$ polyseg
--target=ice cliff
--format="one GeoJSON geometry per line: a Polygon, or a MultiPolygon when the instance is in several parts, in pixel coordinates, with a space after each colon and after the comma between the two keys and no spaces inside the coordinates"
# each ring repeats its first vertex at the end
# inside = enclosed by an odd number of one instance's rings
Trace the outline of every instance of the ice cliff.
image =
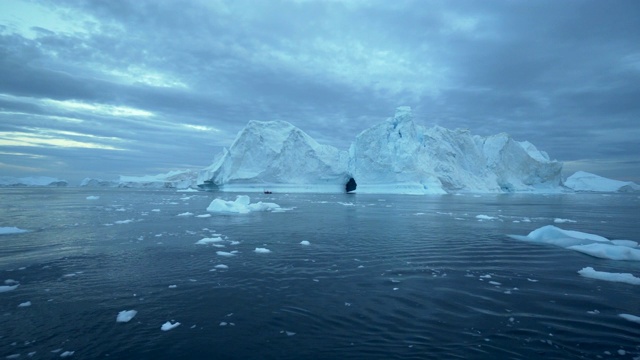
{"type": "Polygon", "coordinates": [[[347,152],[325,145],[320,145],[301,130],[286,122],[265,122],[251,121],[238,135],[229,149],[224,151],[211,166],[201,171],[198,177],[198,185],[225,191],[256,191],[278,189],[294,191],[344,192],[346,183],[353,178],[357,184],[356,192],[365,193],[440,194],[463,191],[472,192],[556,191],[560,189],[562,164],[554,160],[530,143],[514,141],[507,133],[487,137],[475,136],[464,130],[451,130],[436,126],[428,129],[414,123],[410,107],[399,107],[393,117],[360,133],[347,152]]]}
{"type": "Polygon", "coordinates": [[[242,191],[285,190],[291,192],[344,192],[345,184],[349,179],[347,171],[348,155],[346,151],[341,151],[331,146],[320,144],[298,128],[287,122],[281,121],[262,122],[258,121],[250,121],[246,127],[239,133],[229,149],[225,149],[211,166],[201,171],[198,177],[198,186],[226,191],[242,191]]]}
{"type": "Polygon", "coordinates": [[[568,177],[564,184],[567,187],[575,191],[586,192],[633,192],[640,191],[640,185],[633,182],[628,182],[610,179],[586,172],[582,171],[579,171],[568,177]]]}
{"type": "Polygon", "coordinates": [[[62,180],[55,178],[43,176],[27,177],[19,178],[3,176],[0,176],[0,187],[44,187],[42,186],[51,187],[65,187],[69,184],[66,180],[62,180]]]}
{"type": "Polygon", "coordinates": [[[139,176],[119,176],[118,180],[105,180],[93,178],[85,178],[80,184],[81,187],[109,187],[132,188],[171,188],[184,189],[192,187],[196,187],[197,172],[193,170],[176,170],[163,174],[139,176]]]}

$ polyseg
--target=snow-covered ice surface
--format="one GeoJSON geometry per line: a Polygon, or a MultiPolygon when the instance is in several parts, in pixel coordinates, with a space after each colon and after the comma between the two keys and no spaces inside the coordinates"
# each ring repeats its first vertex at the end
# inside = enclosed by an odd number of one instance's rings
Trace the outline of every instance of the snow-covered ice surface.
{"type": "Polygon", "coordinates": [[[161,326],[161,330],[164,331],[168,331],[174,329],[180,325],[182,323],[171,320],[166,322],[161,326]]]}
{"type": "Polygon", "coordinates": [[[636,277],[629,273],[614,273],[598,271],[591,267],[586,267],[577,272],[581,275],[585,277],[601,280],[615,282],[620,282],[635,285],[640,285],[640,278],[636,277]]]}
{"type": "Polygon", "coordinates": [[[134,318],[136,316],[137,312],[136,310],[123,310],[118,313],[116,318],[116,322],[128,322],[134,318]]]}
{"type": "Polygon", "coordinates": [[[206,209],[208,212],[219,213],[244,214],[252,212],[269,211],[284,211],[277,203],[265,202],[250,203],[250,197],[246,195],[238,195],[235,201],[227,201],[217,198],[212,201],[206,209]]]}
{"type": "Polygon", "coordinates": [[[0,237],[0,287],[12,290],[0,292],[0,358],[17,354],[20,358],[58,358],[67,351],[75,353],[68,359],[113,359],[248,358],[298,359],[318,357],[349,359],[441,358],[514,359],[588,359],[609,358],[632,359],[639,356],[640,327],[633,316],[640,316],[637,298],[638,284],[607,281],[640,278],[636,262],[601,259],[557,246],[510,239],[506,234],[524,235],[550,224],[559,227],[560,238],[569,238],[581,245],[602,244],[633,249],[638,242],[640,198],[632,194],[502,194],[423,196],[348,194],[251,194],[250,203],[274,203],[294,210],[278,214],[267,212],[228,215],[204,212],[214,199],[235,200],[237,193],[179,193],[174,189],[68,188],[13,188],[0,191],[0,226],[31,230],[0,237]],[[133,309],[139,312],[127,323],[117,322],[119,313],[133,309]],[[587,275],[599,274],[606,279],[594,279],[577,273],[583,268],[587,275]],[[271,253],[255,253],[256,248],[270,249],[271,253]],[[87,201],[86,196],[100,196],[99,201],[87,201]],[[555,218],[576,221],[555,223],[555,218]],[[175,216],[189,211],[195,216],[175,216]],[[135,220],[118,226],[116,221],[135,220]]]}
{"type": "Polygon", "coordinates": [[[0,227],[0,235],[12,234],[16,234],[28,232],[28,230],[22,229],[15,227],[0,227]]]}

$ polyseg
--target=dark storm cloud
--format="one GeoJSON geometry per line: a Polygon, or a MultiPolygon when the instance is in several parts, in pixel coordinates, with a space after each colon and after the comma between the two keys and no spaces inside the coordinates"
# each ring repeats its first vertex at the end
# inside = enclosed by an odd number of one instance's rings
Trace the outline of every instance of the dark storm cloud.
{"type": "MultiPolygon", "coordinates": [[[[640,13],[640,5],[634,1],[519,2],[511,1],[266,1],[69,1],[40,3],[68,29],[46,21],[30,23],[30,37],[17,24],[33,14],[13,14],[0,28],[0,131],[27,131],[31,128],[47,128],[96,136],[93,141],[116,144],[124,150],[87,149],[81,155],[68,149],[31,149],[87,171],[138,174],[189,166],[207,166],[221,146],[227,146],[248,120],[288,120],[322,142],[346,149],[357,133],[393,114],[395,106],[412,105],[417,121],[428,126],[462,127],[484,136],[506,131],[519,140],[528,140],[557,159],[599,164],[607,160],[619,166],[602,175],[640,178],[640,174],[631,175],[621,164],[636,163],[639,150],[633,136],[639,136],[640,94],[640,24],[634,15],[640,13]],[[102,161],[99,168],[89,160],[93,154],[102,161]]],[[[11,149],[12,153],[25,153],[25,147],[11,149]]]]}

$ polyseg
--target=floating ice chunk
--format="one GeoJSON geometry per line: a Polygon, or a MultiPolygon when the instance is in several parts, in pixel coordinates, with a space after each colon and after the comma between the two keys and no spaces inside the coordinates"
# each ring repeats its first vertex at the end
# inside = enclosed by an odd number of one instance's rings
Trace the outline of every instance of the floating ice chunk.
{"type": "Polygon", "coordinates": [[[220,242],[225,241],[220,237],[214,237],[212,238],[204,238],[196,242],[195,244],[205,245],[208,244],[220,242]]]}
{"type": "Polygon", "coordinates": [[[640,278],[636,277],[629,273],[613,273],[597,271],[590,267],[586,267],[577,272],[583,276],[589,278],[614,282],[621,282],[630,284],[635,285],[640,285],[640,278]]]}
{"type": "Polygon", "coordinates": [[[169,285],[168,288],[177,288],[177,285],[173,284],[171,285],[169,285]]]}
{"type": "Polygon", "coordinates": [[[177,327],[182,323],[178,322],[175,322],[172,320],[173,321],[168,321],[164,323],[161,327],[161,330],[164,331],[168,331],[173,329],[177,327]]]}
{"type": "Polygon", "coordinates": [[[220,321],[219,326],[226,326],[229,324],[226,322],[221,322],[220,321]]]}
{"type": "Polygon", "coordinates": [[[101,198],[98,196],[88,196],[87,195],[86,200],[97,200],[101,198]]]}
{"type": "Polygon", "coordinates": [[[128,322],[136,316],[137,312],[136,310],[125,310],[119,312],[116,319],[116,322],[128,322]]]}
{"type": "Polygon", "coordinates": [[[554,221],[554,223],[576,223],[577,221],[569,219],[557,218],[555,218],[554,221]]]}
{"type": "Polygon", "coordinates": [[[32,305],[33,304],[29,301],[28,301],[21,303],[17,306],[20,307],[28,307],[32,305]]]}
{"type": "Polygon", "coordinates": [[[235,201],[226,201],[219,198],[214,199],[207,208],[207,211],[215,213],[236,213],[241,214],[259,211],[278,211],[283,210],[277,203],[266,203],[260,202],[251,204],[249,196],[245,195],[238,195],[235,201]]]}
{"type": "Polygon", "coordinates": [[[628,240],[610,240],[601,236],[577,231],[565,230],[559,228],[551,225],[547,225],[530,232],[527,236],[513,235],[508,236],[514,239],[542,243],[551,244],[577,251],[596,257],[614,260],[631,260],[640,261],[640,248],[633,246],[636,242],[628,240]]]}
{"type": "Polygon", "coordinates": [[[226,269],[230,268],[228,266],[223,264],[220,264],[213,267],[216,269],[226,269]]]}
{"type": "Polygon", "coordinates": [[[16,227],[0,227],[0,235],[8,234],[12,234],[23,233],[28,232],[28,230],[21,229],[16,227]]]}
{"type": "Polygon", "coordinates": [[[304,240],[300,242],[301,245],[305,245],[306,246],[310,245],[310,242],[306,240],[304,240]]]}
{"type": "Polygon", "coordinates": [[[235,256],[237,252],[237,251],[226,252],[224,251],[217,251],[216,254],[220,256],[228,257],[235,256]]]}
{"type": "Polygon", "coordinates": [[[338,204],[345,206],[356,206],[351,202],[338,202],[338,204]]]}
{"type": "Polygon", "coordinates": [[[197,215],[194,217],[201,218],[208,218],[212,216],[211,214],[200,214],[202,215],[197,215]]]}
{"type": "Polygon", "coordinates": [[[497,218],[495,217],[489,216],[487,215],[481,214],[476,216],[476,219],[481,220],[493,220],[497,218]]]}
{"type": "Polygon", "coordinates": [[[272,251],[266,248],[255,248],[254,252],[259,253],[269,253],[272,251]]]}
{"type": "Polygon", "coordinates": [[[619,316],[629,321],[634,322],[640,324],[640,317],[638,316],[633,315],[629,314],[619,314],[619,316]]]}
{"type": "Polygon", "coordinates": [[[0,286],[0,293],[11,291],[15,290],[19,285],[19,284],[15,285],[11,285],[13,286],[8,285],[0,286]]]}
{"type": "Polygon", "coordinates": [[[134,219],[129,219],[125,220],[117,221],[113,222],[116,224],[126,224],[130,223],[134,221],[134,219]]]}
{"type": "Polygon", "coordinates": [[[158,209],[153,209],[150,211],[155,212],[159,212],[162,210],[158,209]]]}
{"type": "Polygon", "coordinates": [[[485,274],[487,275],[482,275],[478,277],[484,279],[489,279],[493,277],[489,274],[485,274]]]}
{"type": "Polygon", "coordinates": [[[194,214],[190,212],[183,212],[185,213],[181,213],[176,216],[179,216],[184,217],[189,216],[193,216],[194,214]]]}
{"type": "Polygon", "coordinates": [[[501,284],[500,282],[494,281],[489,281],[489,283],[493,285],[500,286],[501,284]]]}
{"type": "Polygon", "coordinates": [[[72,356],[75,352],[76,351],[65,351],[59,355],[59,356],[63,358],[72,356]]]}
{"type": "Polygon", "coordinates": [[[527,278],[528,281],[531,282],[537,282],[540,280],[527,278]]]}
{"type": "Polygon", "coordinates": [[[7,359],[16,359],[20,358],[21,355],[19,353],[17,354],[12,354],[5,357],[7,359]]]}

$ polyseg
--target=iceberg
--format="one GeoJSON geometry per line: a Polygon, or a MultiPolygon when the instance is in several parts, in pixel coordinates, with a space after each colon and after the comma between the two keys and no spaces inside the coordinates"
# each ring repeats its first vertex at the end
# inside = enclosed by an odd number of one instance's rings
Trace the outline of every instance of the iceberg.
{"type": "Polygon", "coordinates": [[[137,176],[119,176],[118,180],[105,180],[93,178],[84,178],[80,184],[80,187],[109,187],[132,188],[152,188],[159,189],[164,188],[187,189],[196,187],[197,171],[191,170],[175,170],[164,174],[137,176]]]}
{"type": "Polygon", "coordinates": [[[0,187],[65,187],[69,184],[66,180],[61,180],[56,178],[43,176],[27,177],[18,178],[5,176],[0,176],[0,187]]]}
{"type": "Polygon", "coordinates": [[[598,258],[613,260],[640,261],[640,249],[637,242],[629,240],[610,240],[599,235],[570,230],[565,230],[552,225],[548,225],[537,229],[525,236],[519,235],[507,235],[511,238],[518,240],[555,245],[586,254],[598,258]]]}
{"type": "Polygon", "coordinates": [[[274,190],[292,192],[343,192],[350,177],[347,172],[348,154],[328,145],[321,145],[300,129],[285,121],[250,121],[244,129],[240,131],[229,149],[224,149],[212,165],[202,170],[198,175],[197,184],[203,188],[227,191],[261,192],[274,190]]]}
{"type": "Polygon", "coordinates": [[[584,192],[635,192],[640,191],[640,185],[633,182],[628,182],[610,179],[586,172],[582,171],[579,171],[568,177],[564,183],[565,186],[575,191],[584,192]]]}
{"type": "Polygon", "coordinates": [[[261,202],[255,203],[250,203],[250,197],[246,195],[238,195],[235,201],[226,201],[219,198],[214,199],[210,204],[207,209],[208,212],[219,213],[232,213],[243,214],[258,211],[284,211],[277,203],[265,203],[261,202]]]}
{"type": "Polygon", "coordinates": [[[239,133],[229,149],[225,149],[210,166],[200,171],[197,181],[199,187],[212,190],[253,192],[257,191],[318,192],[397,193],[406,194],[443,194],[455,192],[537,192],[562,191],[561,180],[562,163],[550,159],[548,155],[527,141],[518,142],[505,133],[487,137],[473,135],[467,130],[451,130],[438,126],[427,129],[414,122],[410,107],[399,107],[393,117],[359,133],[347,152],[330,146],[319,144],[308,135],[288,122],[280,121],[261,122],[252,120],[239,133]]]}

